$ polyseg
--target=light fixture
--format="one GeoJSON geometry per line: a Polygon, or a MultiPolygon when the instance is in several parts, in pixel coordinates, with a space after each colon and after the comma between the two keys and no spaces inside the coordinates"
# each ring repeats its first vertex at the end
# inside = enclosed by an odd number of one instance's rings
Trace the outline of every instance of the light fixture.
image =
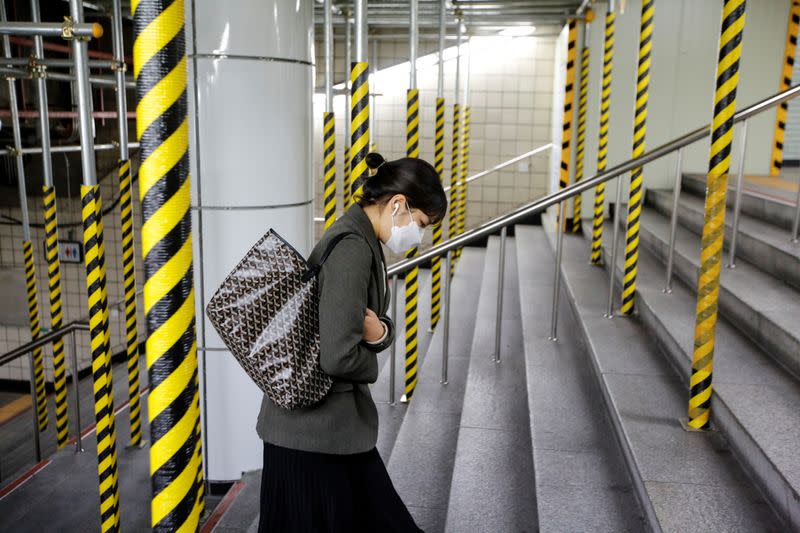
{"type": "Polygon", "coordinates": [[[511,27],[508,27],[500,31],[498,35],[509,37],[515,37],[528,36],[533,34],[536,30],[535,26],[515,26],[511,27]]]}

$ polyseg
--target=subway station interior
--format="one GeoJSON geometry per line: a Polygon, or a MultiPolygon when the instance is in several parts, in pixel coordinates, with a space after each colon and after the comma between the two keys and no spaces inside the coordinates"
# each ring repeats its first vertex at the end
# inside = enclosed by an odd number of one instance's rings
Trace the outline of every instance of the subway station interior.
{"type": "Polygon", "coordinates": [[[376,448],[400,497],[421,530],[431,532],[800,532],[800,98],[799,0],[0,0],[0,219],[0,532],[182,531],[257,532],[259,528],[263,445],[255,426],[263,394],[208,319],[205,306],[245,254],[271,227],[305,257],[329,227],[354,206],[368,176],[367,153],[423,159],[433,165],[448,196],[448,212],[408,254],[385,251],[395,335],[391,347],[377,354],[378,378],[367,385],[379,417],[376,448]]]}

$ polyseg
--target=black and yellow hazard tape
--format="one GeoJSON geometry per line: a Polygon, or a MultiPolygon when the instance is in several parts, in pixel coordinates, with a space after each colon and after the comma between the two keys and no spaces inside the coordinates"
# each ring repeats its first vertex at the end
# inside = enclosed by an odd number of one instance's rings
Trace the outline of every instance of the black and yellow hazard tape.
{"type": "Polygon", "coordinates": [[[120,160],[118,164],[120,199],[123,277],[124,289],[126,340],[126,349],[129,395],[130,441],[131,445],[139,445],[142,441],[139,356],[138,341],[134,244],[130,160],[120,160]]]}
{"type": "MultiPolygon", "coordinates": [[[[460,105],[457,101],[453,107],[453,124],[452,137],[451,160],[450,199],[450,205],[448,217],[448,239],[454,238],[457,234],[457,205],[459,200],[460,176],[460,134],[461,120],[460,105]]],[[[451,260],[449,276],[454,275],[455,262],[451,260]]]]}
{"type": "MultiPolygon", "coordinates": [[[[641,9],[639,46],[633,138],[632,158],[640,157],[645,151],[645,143],[647,108],[649,90],[654,8],[655,0],[644,0],[641,9]]],[[[621,312],[626,315],[633,315],[638,264],[639,233],[643,194],[643,167],[636,167],[631,172],[629,193],[624,271],[621,312]]]]}
{"type": "Polygon", "coordinates": [[[115,423],[112,398],[111,365],[106,343],[107,315],[107,301],[103,298],[105,278],[101,260],[100,247],[102,227],[99,223],[101,216],[99,185],[83,185],[81,189],[83,230],[89,316],[90,337],[97,447],[100,505],[101,532],[116,532],[120,530],[118,475],[115,423]]]}
{"type": "MultiPolygon", "coordinates": [[[[586,133],[586,113],[588,90],[589,62],[590,50],[587,42],[582,49],[581,60],[578,106],[577,131],[575,162],[575,181],[576,183],[583,178],[584,168],[584,149],[586,133]]],[[[572,225],[571,229],[573,233],[582,233],[581,217],[582,213],[582,194],[578,194],[573,199],[572,225]]]]}
{"type": "MultiPolygon", "coordinates": [[[[611,85],[613,62],[614,33],[615,15],[613,11],[609,9],[606,14],[605,21],[604,47],[599,124],[599,136],[597,156],[597,173],[604,172],[607,166],[609,122],[610,117],[611,85]]],[[[602,264],[602,243],[605,209],[605,183],[601,183],[595,189],[593,215],[591,255],[591,263],[597,265],[602,264]]]]}
{"type": "Polygon", "coordinates": [[[139,177],[143,221],[142,228],[142,252],[145,272],[144,301],[147,330],[146,352],[149,378],[148,414],[151,434],[150,467],[152,492],[151,525],[155,531],[196,531],[203,512],[202,441],[200,430],[192,256],[184,20],[184,2],[180,0],[134,0],[132,4],[135,37],[133,58],[138,101],[137,122],[141,161],[139,177]]]}
{"type": "MultiPolygon", "coordinates": [[[[45,250],[48,272],[50,315],[51,319],[50,326],[53,331],[63,326],[61,279],[61,268],[58,253],[58,228],[57,219],[56,196],[54,187],[45,185],[43,189],[45,228],[45,250]]],[[[61,448],[67,445],[69,440],[69,426],[64,342],[63,338],[59,338],[52,345],[53,353],[55,401],[56,419],[57,447],[61,448]]]]}
{"type": "Polygon", "coordinates": [[[323,184],[324,218],[324,228],[327,229],[336,221],[336,191],[335,158],[335,126],[334,113],[325,111],[323,119],[323,164],[324,180],[323,184]]]}
{"type": "MultiPolygon", "coordinates": [[[[575,89],[574,85],[576,56],[577,26],[575,19],[570,19],[568,23],[568,43],[563,114],[562,127],[562,140],[559,179],[559,190],[569,186],[569,168],[571,153],[572,124],[574,111],[574,95],[575,89]]],[[[567,217],[560,213],[558,219],[562,221],[559,231],[566,231],[566,223],[567,217]]],[[[563,203],[558,206],[560,210],[563,203]]]]}
{"type": "Polygon", "coordinates": [[[702,430],[710,428],[710,411],[712,387],[712,376],[720,276],[725,224],[727,181],[730,165],[733,130],[743,33],[745,22],[745,0],[725,0],[723,7],[715,90],[709,168],[707,180],[698,287],[690,397],[688,411],[688,425],[694,429],[702,430]]]}
{"type": "MultiPolygon", "coordinates": [[[[792,76],[798,36],[798,30],[800,26],[800,0],[792,0],[789,14],[783,65],[782,66],[779,87],[779,91],[786,91],[792,85],[792,76]]],[[[788,111],[788,101],[783,101],[777,108],[770,171],[770,175],[776,176],[780,173],[783,163],[783,154],[786,123],[788,111]]]]}
{"type": "MultiPolygon", "coordinates": [[[[37,287],[32,245],[30,241],[26,240],[22,242],[25,268],[27,299],[31,337],[33,341],[40,337],[41,328],[40,324],[38,302],[37,287]]],[[[34,379],[38,416],[38,426],[40,432],[46,431],[48,425],[47,400],[45,388],[45,379],[43,353],[41,348],[37,348],[33,350],[34,366],[34,379]]]]}
{"type": "MultiPolygon", "coordinates": [[[[459,178],[457,213],[457,235],[462,234],[465,230],[467,195],[468,185],[466,180],[468,171],[469,157],[470,128],[471,114],[471,106],[464,106],[463,119],[463,128],[461,134],[461,154],[459,178]]],[[[458,247],[454,253],[454,258],[456,262],[461,256],[463,247],[458,247]]]]}
{"type": "MultiPolygon", "coordinates": [[[[417,356],[418,348],[417,344],[418,316],[417,310],[418,304],[418,268],[415,267],[405,273],[405,384],[404,399],[407,401],[411,399],[417,382],[417,356]]],[[[410,158],[419,158],[419,96],[418,89],[412,88],[407,91],[406,144],[406,155],[410,158]]],[[[416,256],[417,248],[414,247],[406,252],[406,257],[410,258],[416,256]]]]}
{"type": "Polygon", "coordinates": [[[351,193],[350,195],[352,181],[351,176],[350,146],[345,146],[344,150],[343,175],[342,181],[343,195],[343,208],[346,209],[350,206],[351,198],[351,193]]]}
{"type": "Polygon", "coordinates": [[[351,70],[351,160],[351,203],[357,202],[362,196],[363,181],[368,177],[368,168],[366,162],[366,157],[369,152],[369,86],[368,81],[369,67],[368,62],[353,62],[351,70]]]}
{"type": "MultiPolygon", "coordinates": [[[[445,125],[444,113],[445,105],[444,98],[436,98],[435,121],[434,152],[434,167],[441,181],[443,179],[444,163],[444,141],[445,125]]],[[[439,321],[441,310],[441,275],[442,261],[441,257],[436,257],[432,260],[431,271],[431,320],[430,330],[434,330],[439,321]]],[[[433,226],[433,245],[436,246],[442,242],[442,225],[441,221],[433,226]]]]}

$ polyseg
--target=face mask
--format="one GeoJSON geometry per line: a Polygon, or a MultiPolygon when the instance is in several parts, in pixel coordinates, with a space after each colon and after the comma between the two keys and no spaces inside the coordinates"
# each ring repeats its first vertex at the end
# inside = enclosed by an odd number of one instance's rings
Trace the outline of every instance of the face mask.
{"type": "Polygon", "coordinates": [[[423,231],[416,223],[413,218],[406,202],[407,210],[409,214],[410,221],[407,225],[399,227],[394,225],[394,218],[399,207],[397,204],[392,215],[392,225],[390,237],[385,244],[391,250],[396,253],[402,253],[416,245],[421,244],[423,231]]]}

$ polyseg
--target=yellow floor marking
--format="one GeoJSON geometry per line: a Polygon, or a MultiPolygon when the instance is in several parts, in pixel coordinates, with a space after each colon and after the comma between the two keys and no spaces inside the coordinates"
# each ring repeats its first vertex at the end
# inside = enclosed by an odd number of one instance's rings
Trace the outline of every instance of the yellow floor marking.
{"type": "Polygon", "coordinates": [[[745,181],[749,183],[761,186],[795,192],[798,190],[798,184],[780,177],[762,176],[745,176],[745,181]]]}
{"type": "Polygon", "coordinates": [[[3,406],[0,406],[0,424],[4,423],[25,410],[31,408],[31,395],[24,395],[3,406]]]}

